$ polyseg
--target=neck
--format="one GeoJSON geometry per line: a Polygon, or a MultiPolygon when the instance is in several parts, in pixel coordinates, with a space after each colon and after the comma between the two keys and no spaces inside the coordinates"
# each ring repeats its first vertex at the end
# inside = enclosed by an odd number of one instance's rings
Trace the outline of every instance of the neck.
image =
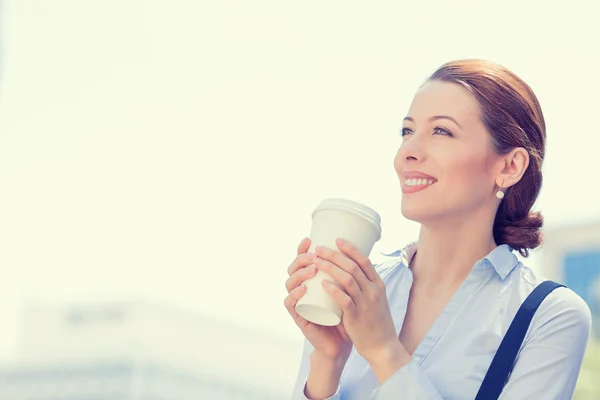
{"type": "Polygon", "coordinates": [[[484,213],[472,214],[467,218],[458,219],[449,223],[423,224],[420,231],[417,252],[410,264],[413,272],[415,285],[429,292],[443,291],[447,288],[452,289],[457,288],[471,271],[475,263],[487,255],[497,246],[493,238],[493,215],[491,218],[484,213]]]}

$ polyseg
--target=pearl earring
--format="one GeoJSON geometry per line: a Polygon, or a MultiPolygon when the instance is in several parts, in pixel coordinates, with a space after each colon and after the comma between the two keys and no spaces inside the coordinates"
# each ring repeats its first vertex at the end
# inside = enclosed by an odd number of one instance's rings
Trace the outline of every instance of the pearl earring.
{"type": "Polygon", "coordinates": [[[504,197],[504,192],[502,190],[498,190],[496,193],[496,197],[499,199],[503,199],[504,197]]]}

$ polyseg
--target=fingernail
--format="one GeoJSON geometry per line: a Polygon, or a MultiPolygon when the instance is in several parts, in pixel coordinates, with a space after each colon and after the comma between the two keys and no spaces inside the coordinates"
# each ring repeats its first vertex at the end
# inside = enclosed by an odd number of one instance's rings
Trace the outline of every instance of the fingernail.
{"type": "Polygon", "coordinates": [[[307,253],[307,257],[309,261],[312,261],[316,256],[316,254],[314,253],[307,253]]]}

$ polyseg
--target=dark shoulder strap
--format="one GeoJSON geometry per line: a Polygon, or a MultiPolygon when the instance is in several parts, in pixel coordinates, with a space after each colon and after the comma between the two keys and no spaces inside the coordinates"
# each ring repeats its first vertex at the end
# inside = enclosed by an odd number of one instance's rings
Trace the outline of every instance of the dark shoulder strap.
{"type": "Polygon", "coordinates": [[[554,290],[559,287],[565,286],[549,280],[541,283],[533,290],[523,303],[514,318],[493,359],[480,388],[475,400],[491,400],[498,399],[506,383],[514,365],[516,358],[534,314],[545,298],[554,290]]]}

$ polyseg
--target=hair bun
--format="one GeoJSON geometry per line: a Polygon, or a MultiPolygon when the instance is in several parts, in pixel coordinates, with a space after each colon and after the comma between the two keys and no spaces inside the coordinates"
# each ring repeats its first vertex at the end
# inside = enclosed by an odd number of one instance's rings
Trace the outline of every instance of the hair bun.
{"type": "Polygon", "coordinates": [[[513,220],[510,218],[497,218],[494,228],[494,238],[497,244],[507,244],[513,249],[518,251],[524,257],[528,257],[530,249],[534,249],[542,243],[543,236],[541,230],[543,223],[543,215],[539,212],[529,212],[525,217],[513,220]]]}

